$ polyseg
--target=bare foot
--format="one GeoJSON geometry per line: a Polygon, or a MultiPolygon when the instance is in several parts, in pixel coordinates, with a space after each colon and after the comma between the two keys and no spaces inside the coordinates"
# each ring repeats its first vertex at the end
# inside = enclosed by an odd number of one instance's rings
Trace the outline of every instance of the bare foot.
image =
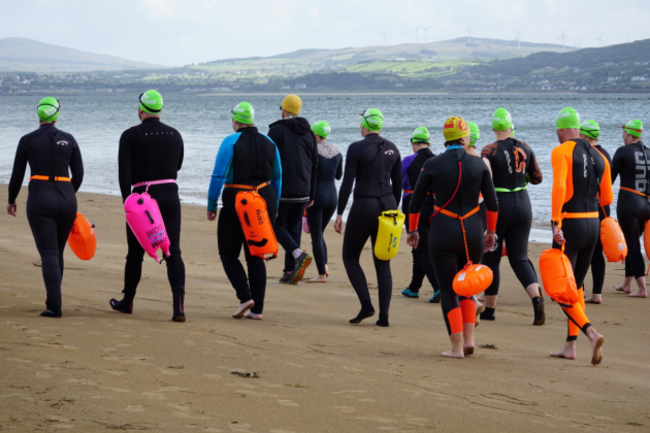
{"type": "Polygon", "coordinates": [[[464,355],[467,356],[471,355],[473,354],[475,349],[474,345],[468,346],[469,345],[465,345],[463,349],[464,355]]]}
{"type": "Polygon", "coordinates": [[[585,299],[585,303],[596,304],[601,304],[602,302],[602,295],[597,294],[593,294],[590,298],[585,299]]]}
{"type": "Polygon", "coordinates": [[[573,342],[567,342],[561,351],[553,352],[549,355],[552,357],[562,358],[572,360],[576,359],[575,341],[573,342]],[[575,344],[570,344],[570,343],[574,343],[575,344]]]}
{"type": "Polygon", "coordinates": [[[245,319],[246,318],[256,320],[261,320],[263,319],[262,314],[257,314],[249,311],[244,314],[245,319]]]}
{"type": "Polygon", "coordinates": [[[327,276],[325,275],[319,275],[319,276],[312,279],[308,280],[309,283],[327,283],[327,276]]]}
{"type": "Polygon", "coordinates": [[[249,300],[249,301],[240,304],[239,309],[231,316],[234,318],[240,318],[244,317],[244,313],[245,313],[252,308],[255,304],[253,300],[249,300]]]}
{"type": "Polygon", "coordinates": [[[326,270],[325,276],[328,277],[329,277],[329,269],[327,265],[325,265],[325,272],[326,270]]]}
{"type": "MultiPolygon", "coordinates": [[[[643,291],[643,292],[639,290],[640,291],[638,291],[634,293],[628,294],[628,297],[647,298],[647,291],[643,291]]],[[[629,293],[628,291],[627,293],[629,293]]]]}
{"type": "Polygon", "coordinates": [[[480,323],[480,315],[485,309],[486,308],[485,305],[479,303],[476,308],[475,323],[475,327],[478,327],[480,323]]]}
{"type": "Polygon", "coordinates": [[[459,359],[463,359],[464,357],[464,353],[463,351],[459,351],[452,350],[444,352],[443,351],[442,356],[445,357],[459,359]]]}
{"type": "Polygon", "coordinates": [[[620,286],[614,285],[615,290],[618,292],[623,292],[628,294],[632,291],[631,290],[629,286],[621,285],[620,286]]]}
{"type": "Polygon", "coordinates": [[[591,365],[597,365],[602,362],[603,356],[602,347],[604,343],[604,337],[595,331],[592,327],[588,334],[592,347],[592,354],[591,365]]]}

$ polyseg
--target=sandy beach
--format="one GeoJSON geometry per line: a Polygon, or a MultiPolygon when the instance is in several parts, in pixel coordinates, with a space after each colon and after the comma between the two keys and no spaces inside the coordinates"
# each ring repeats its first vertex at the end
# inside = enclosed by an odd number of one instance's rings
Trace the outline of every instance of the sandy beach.
{"type": "MultiPolygon", "coordinates": [[[[592,368],[588,339],[580,335],[577,361],[549,358],[549,352],[562,348],[566,333],[566,318],[558,306],[547,300],[547,325],[534,328],[531,303],[506,262],[502,264],[501,294],[495,322],[482,322],[476,333],[477,352],[462,361],[439,356],[450,345],[439,305],[426,302],[433,292],[426,283],[419,300],[407,299],[398,292],[410,282],[411,255],[402,239],[401,253],[392,262],[394,286],[389,328],[378,328],[372,319],[354,327],[347,322],[360,308],[341,261],[341,237],[328,226],[327,233],[331,275],[329,284],[279,285],[283,260],[269,261],[267,294],[263,322],[231,319],[238,302],[224,272],[217,252],[216,223],[207,221],[204,207],[187,205],[183,209],[182,251],[187,271],[186,296],[187,323],[172,323],[171,293],[164,268],[146,257],[132,316],[111,311],[108,300],[121,295],[126,248],[125,223],[120,197],[78,193],[79,211],[97,225],[98,249],[94,260],[82,263],[67,249],[63,289],[63,319],[40,318],[46,296],[40,270],[33,263],[39,260],[25,213],[27,191],[24,187],[18,201],[18,218],[2,214],[0,228],[0,431],[22,432],[43,431],[268,432],[272,433],[398,431],[477,432],[650,432],[650,300],[631,299],[615,292],[612,285],[623,280],[622,264],[608,264],[603,305],[587,305],[587,315],[606,339],[603,364],[592,368]]],[[[375,277],[369,244],[361,259],[377,306],[375,277]]],[[[548,245],[530,244],[530,258],[537,265],[539,255],[548,245]]],[[[303,248],[311,251],[309,235],[303,235],[303,248]]],[[[7,188],[0,186],[0,199],[6,204],[7,188]]],[[[586,292],[591,293],[591,276],[587,277],[586,292]]],[[[317,274],[313,264],[307,276],[317,274]]]]}

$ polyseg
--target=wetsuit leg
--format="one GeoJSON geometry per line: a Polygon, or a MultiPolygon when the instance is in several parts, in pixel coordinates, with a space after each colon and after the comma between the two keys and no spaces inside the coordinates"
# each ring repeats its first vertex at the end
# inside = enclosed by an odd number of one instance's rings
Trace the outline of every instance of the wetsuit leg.
{"type": "MultiPolygon", "coordinates": [[[[359,262],[360,255],[369,237],[374,250],[374,243],[377,235],[378,225],[378,218],[381,214],[382,208],[379,199],[372,199],[355,199],[351,208],[345,232],[343,246],[343,260],[349,279],[362,303],[370,301],[370,297],[366,278],[359,262]]],[[[388,315],[392,293],[392,276],[390,266],[390,261],[383,261],[376,258],[373,252],[373,260],[377,275],[380,310],[380,317],[388,315]]],[[[389,197],[385,200],[387,209],[395,208],[393,199],[389,197]]]]}
{"type": "Polygon", "coordinates": [[[493,280],[489,287],[485,291],[485,296],[497,296],[500,283],[500,263],[502,255],[503,238],[507,228],[505,222],[498,221],[497,224],[495,249],[484,254],[482,259],[482,263],[490,268],[493,273],[493,280]]]}
{"type": "Polygon", "coordinates": [[[602,290],[604,283],[605,274],[606,270],[606,264],[601,241],[598,238],[594,251],[592,258],[591,264],[591,268],[593,283],[592,294],[602,294],[602,290]]]}
{"type": "Polygon", "coordinates": [[[143,257],[144,257],[144,250],[128,225],[127,223],[126,225],[128,252],[126,257],[126,261],[124,275],[124,287],[123,292],[126,297],[134,298],[141,277],[143,257]]]}
{"type": "Polygon", "coordinates": [[[619,194],[617,206],[617,214],[628,248],[628,254],[625,261],[625,276],[637,278],[645,276],[645,263],[641,251],[640,237],[643,233],[645,226],[645,221],[650,219],[650,202],[645,198],[631,194],[619,194]]]}
{"type": "Polygon", "coordinates": [[[302,229],[302,220],[305,203],[291,203],[281,202],[279,208],[278,215],[274,229],[278,241],[285,251],[285,267],[284,272],[293,272],[295,265],[295,259],[292,254],[293,251],[300,248],[301,235],[302,229]]]}
{"type": "MultiPolygon", "coordinates": [[[[437,282],[435,276],[435,272],[431,258],[429,254],[429,232],[430,230],[428,222],[431,213],[426,213],[422,212],[420,218],[418,227],[418,231],[420,236],[420,241],[414,255],[418,269],[419,284],[418,291],[422,284],[425,275],[426,276],[435,293],[438,290],[437,282]]],[[[413,279],[415,279],[416,275],[415,271],[416,265],[414,262],[414,275],[413,279]]]]}
{"type": "Polygon", "coordinates": [[[511,266],[514,272],[524,289],[530,285],[538,282],[537,276],[533,265],[528,257],[528,242],[531,225],[527,222],[510,227],[504,236],[508,252],[508,258],[511,266]]]}
{"type": "Polygon", "coordinates": [[[58,307],[62,306],[61,285],[64,265],[63,254],[68,237],[76,218],[77,204],[73,188],[69,185],[59,185],[59,191],[53,182],[30,182],[27,206],[27,216],[41,260],[42,274],[47,293],[47,301],[48,307],[58,307]]]}
{"type": "Polygon", "coordinates": [[[323,228],[324,211],[321,207],[313,206],[307,209],[307,219],[309,224],[312,243],[312,249],[318,270],[319,275],[325,275],[325,265],[327,262],[326,249],[323,237],[323,233],[324,227],[323,228]]]}
{"type": "MultiPolygon", "coordinates": [[[[321,237],[330,222],[333,216],[336,211],[337,203],[337,199],[335,190],[331,202],[329,206],[323,209],[321,237]]],[[[324,259],[323,264],[327,266],[328,260],[327,245],[323,236],[322,238],[323,257],[324,259]]],[[[325,266],[323,266],[323,270],[325,270],[325,266]]]]}
{"type": "Polygon", "coordinates": [[[161,193],[152,192],[152,197],[156,198],[159,204],[161,213],[170,242],[170,256],[165,259],[168,279],[173,294],[185,296],[185,268],[181,253],[180,245],[181,225],[181,206],[176,187],[176,185],[171,185],[172,189],[161,193]]]}
{"type": "MultiPolygon", "coordinates": [[[[419,293],[426,275],[420,264],[420,261],[416,252],[416,249],[411,249],[412,259],[412,278],[408,288],[412,292],[419,293]]],[[[420,242],[422,242],[423,238],[422,232],[420,232],[420,242]]]]}

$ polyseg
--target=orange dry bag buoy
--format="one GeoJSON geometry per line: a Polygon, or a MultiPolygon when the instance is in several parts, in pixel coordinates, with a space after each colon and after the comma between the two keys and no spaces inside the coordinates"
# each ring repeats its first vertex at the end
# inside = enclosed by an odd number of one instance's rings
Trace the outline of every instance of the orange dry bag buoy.
{"type": "Polygon", "coordinates": [[[94,224],[90,223],[81,213],[77,213],[77,215],[71,231],[68,238],[68,244],[75,255],[82,260],[88,260],[92,259],[96,251],[96,237],[94,229],[94,224]]]}
{"type": "Polygon", "coordinates": [[[506,247],[506,243],[504,239],[502,245],[502,255],[500,256],[504,257],[508,255],[506,247]]]}
{"type": "Polygon", "coordinates": [[[608,262],[613,262],[624,261],[627,255],[628,251],[627,245],[624,236],[620,227],[616,220],[611,217],[605,217],[600,224],[600,238],[604,253],[607,258],[608,262]]]}
{"type": "Polygon", "coordinates": [[[256,256],[265,260],[276,258],[279,250],[278,243],[268,215],[266,202],[259,194],[256,187],[251,191],[241,191],[236,194],[235,209],[245,236],[247,245],[252,256],[256,256]]]}
{"type": "Polygon", "coordinates": [[[489,287],[493,280],[493,273],[489,267],[479,264],[474,264],[470,261],[468,261],[464,268],[458,273],[456,275],[453,281],[453,290],[457,295],[467,297],[474,296],[484,291],[489,287]]]}
{"type": "Polygon", "coordinates": [[[561,249],[550,248],[544,251],[540,257],[539,265],[544,289],[548,296],[556,302],[562,304],[573,304],[579,302],[576,282],[572,266],[568,258],[561,249]]]}
{"type": "Polygon", "coordinates": [[[646,221],[645,227],[644,230],[644,245],[646,254],[650,259],[650,224],[646,221]]]}

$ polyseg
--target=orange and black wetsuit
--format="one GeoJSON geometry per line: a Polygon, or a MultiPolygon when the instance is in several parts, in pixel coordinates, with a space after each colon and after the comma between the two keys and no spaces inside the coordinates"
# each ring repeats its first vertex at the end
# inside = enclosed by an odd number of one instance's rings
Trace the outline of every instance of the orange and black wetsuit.
{"type": "MultiPolygon", "coordinates": [[[[566,241],[565,252],[572,265],[578,289],[579,302],[571,305],[561,305],[569,319],[567,341],[576,340],[580,329],[584,332],[591,325],[584,312],[585,308],[583,290],[584,279],[588,271],[599,234],[599,207],[598,198],[600,194],[600,205],[605,206],[611,204],[613,199],[610,165],[605,157],[585,140],[572,139],[555,148],[552,153],[553,179],[552,212],[552,221],[554,225],[560,223],[566,241]]],[[[561,246],[554,242],[553,247],[561,250],[561,246]]]]}
{"type": "Polygon", "coordinates": [[[467,253],[473,263],[480,263],[483,254],[485,228],[479,213],[478,200],[481,192],[485,200],[487,208],[488,229],[496,230],[498,204],[489,170],[485,163],[480,159],[467,154],[461,146],[450,146],[444,153],[427,161],[419,178],[411,199],[409,225],[411,231],[416,230],[419,222],[419,212],[429,192],[433,191],[436,195],[436,203],[442,206],[446,205],[441,212],[433,214],[429,235],[429,251],[441,295],[441,303],[446,324],[450,334],[462,332],[463,324],[475,322],[475,303],[470,299],[456,295],[452,287],[454,276],[467,264],[467,253]],[[458,183],[460,169],[462,174],[458,183]]]}
{"type": "Polygon", "coordinates": [[[482,263],[488,266],[493,272],[494,279],[490,287],[484,293],[489,296],[496,296],[499,290],[500,278],[499,266],[502,254],[503,239],[507,245],[509,263],[518,279],[524,288],[538,281],[534,267],[528,257],[528,242],[532,221],[532,209],[527,189],[527,183],[541,184],[543,177],[534,153],[527,143],[509,138],[491,144],[483,148],[481,156],[489,161],[492,169],[493,182],[498,199],[500,213],[496,230],[497,241],[493,250],[485,254],[482,263]]]}
{"type": "Polygon", "coordinates": [[[650,202],[648,198],[650,194],[650,177],[648,173],[650,169],[650,151],[641,141],[622,146],[615,153],[612,165],[612,178],[614,182],[620,173],[620,190],[617,205],[617,216],[628,247],[628,253],[625,263],[625,277],[632,276],[636,278],[644,276],[645,268],[644,260],[641,252],[640,237],[644,230],[645,222],[650,219],[650,202]]]}

